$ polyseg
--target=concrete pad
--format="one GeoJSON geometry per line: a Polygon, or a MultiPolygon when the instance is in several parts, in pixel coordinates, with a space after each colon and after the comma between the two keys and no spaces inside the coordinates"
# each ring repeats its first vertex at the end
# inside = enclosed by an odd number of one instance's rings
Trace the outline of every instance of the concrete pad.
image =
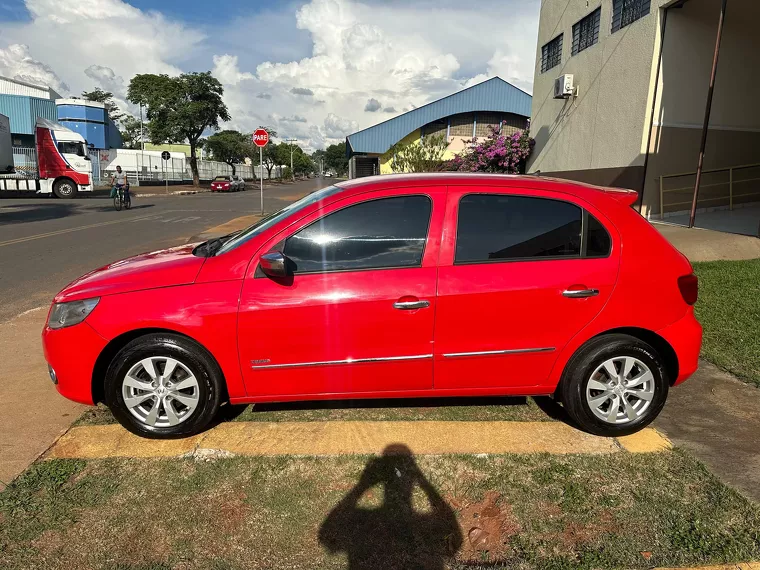
{"type": "Polygon", "coordinates": [[[175,440],[146,440],[133,435],[117,425],[75,427],[65,434],[47,454],[46,458],[176,457],[200,449],[212,449],[248,456],[379,454],[390,444],[404,443],[416,454],[524,454],[539,453],[562,454],[607,454],[621,452],[624,448],[634,453],[647,453],[670,449],[664,438],[651,428],[646,429],[639,440],[632,439],[626,446],[614,439],[592,436],[562,423],[532,422],[385,421],[365,422],[351,421],[347,422],[232,422],[221,424],[207,432],[191,438],[175,440]]]}
{"type": "Polygon", "coordinates": [[[739,260],[760,258],[760,238],[697,228],[688,228],[681,225],[657,222],[652,222],[655,228],[675,247],[685,255],[692,262],[723,260],[739,260]]]}
{"type": "Polygon", "coordinates": [[[667,438],[654,429],[645,429],[629,436],[618,437],[617,440],[624,449],[632,453],[650,453],[671,450],[673,446],[667,438]]]}
{"type": "Polygon", "coordinates": [[[653,424],[679,447],[690,451],[724,482],[735,487],[754,500],[760,502],[760,444],[757,439],[760,432],[760,391],[756,387],[746,384],[704,360],[700,360],[699,368],[692,378],[670,391],[667,404],[653,424]]]}
{"type": "Polygon", "coordinates": [[[83,411],[85,407],[65,399],[58,394],[49,378],[46,363],[43,356],[40,337],[47,315],[47,307],[25,313],[0,325],[0,353],[3,357],[3,369],[0,378],[0,489],[18,475],[53,443],[83,411]]]}

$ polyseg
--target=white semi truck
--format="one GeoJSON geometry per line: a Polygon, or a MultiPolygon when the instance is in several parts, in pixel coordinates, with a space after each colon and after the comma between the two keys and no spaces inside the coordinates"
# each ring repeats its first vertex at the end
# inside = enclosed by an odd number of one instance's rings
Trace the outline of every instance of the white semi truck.
{"type": "Polygon", "coordinates": [[[2,174],[4,164],[8,173],[8,161],[13,172],[13,150],[11,146],[9,125],[5,136],[2,125],[8,125],[8,118],[0,114],[0,190],[31,190],[41,194],[52,193],[60,198],[73,198],[80,192],[92,191],[92,166],[85,139],[79,134],[61,125],[41,118],[37,119],[35,131],[36,174],[25,176],[18,174],[2,174]]]}

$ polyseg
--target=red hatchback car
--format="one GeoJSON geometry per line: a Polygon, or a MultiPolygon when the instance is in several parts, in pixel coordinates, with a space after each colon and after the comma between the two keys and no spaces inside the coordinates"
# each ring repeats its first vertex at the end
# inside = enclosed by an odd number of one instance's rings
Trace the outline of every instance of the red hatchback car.
{"type": "Polygon", "coordinates": [[[345,182],[319,190],[239,233],[202,243],[139,255],[96,270],[73,282],[55,297],[42,338],[52,378],[62,396],[85,403],[105,402],[125,428],[143,436],[164,437],[195,433],[207,426],[223,402],[239,403],[346,398],[511,395],[556,395],[578,426],[598,435],[629,435],[651,422],[663,408],[670,387],[687,379],[696,369],[703,330],[693,315],[698,285],[689,262],[632,208],[638,193],[536,177],[492,175],[429,174],[382,176],[345,182]]]}

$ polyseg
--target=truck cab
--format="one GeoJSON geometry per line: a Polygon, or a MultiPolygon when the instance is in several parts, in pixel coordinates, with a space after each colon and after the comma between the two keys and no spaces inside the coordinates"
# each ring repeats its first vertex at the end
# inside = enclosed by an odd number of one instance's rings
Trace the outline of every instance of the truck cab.
{"type": "Polygon", "coordinates": [[[73,198],[81,191],[92,191],[92,164],[88,154],[86,141],[80,134],[59,124],[38,117],[36,125],[35,142],[38,162],[39,184],[38,192],[43,193],[52,193],[61,198],[73,198]]]}

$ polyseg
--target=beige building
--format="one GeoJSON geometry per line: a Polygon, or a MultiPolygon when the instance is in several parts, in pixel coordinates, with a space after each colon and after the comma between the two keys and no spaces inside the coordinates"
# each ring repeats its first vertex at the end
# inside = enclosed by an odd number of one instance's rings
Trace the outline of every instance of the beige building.
{"type": "MultiPolygon", "coordinates": [[[[542,0],[532,107],[531,131],[537,142],[528,170],[600,184],[632,188],[641,192],[642,214],[680,216],[691,208],[722,6],[723,0],[542,0]],[[555,99],[555,80],[565,74],[572,74],[573,94],[555,99]]],[[[718,62],[697,211],[702,212],[760,201],[760,110],[760,37],[754,26],[760,18],[760,0],[727,0],[718,62]]]]}

